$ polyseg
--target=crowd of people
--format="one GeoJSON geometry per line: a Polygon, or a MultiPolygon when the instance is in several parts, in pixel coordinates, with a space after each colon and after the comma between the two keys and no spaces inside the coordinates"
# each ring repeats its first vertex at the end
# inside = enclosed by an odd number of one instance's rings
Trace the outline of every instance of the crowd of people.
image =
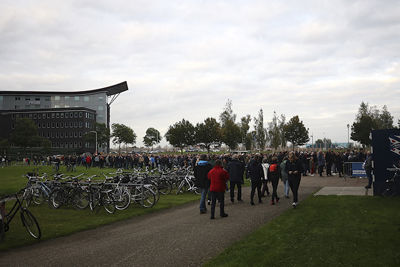
{"type": "Polygon", "coordinates": [[[298,204],[298,191],[302,175],[305,176],[310,175],[314,176],[317,172],[322,177],[325,171],[326,176],[331,176],[335,173],[342,177],[345,162],[364,162],[369,154],[362,150],[341,152],[330,150],[326,151],[281,152],[269,154],[262,154],[244,155],[230,154],[218,156],[214,155],[208,156],[204,154],[196,158],[191,159],[197,184],[201,189],[200,214],[205,214],[207,210],[205,202],[208,194],[208,204],[211,205],[211,219],[215,219],[215,204],[218,199],[220,206],[220,216],[223,217],[229,216],[225,213],[224,206],[224,192],[229,191],[231,202],[235,202],[235,187],[237,191],[237,201],[243,202],[241,188],[245,177],[251,180],[250,204],[255,205],[254,199],[257,192],[258,203],[262,203],[262,197],[271,195],[270,204],[275,205],[280,199],[277,193],[277,189],[280,179],[284,186],[284,196],[289,199],[289,190],[291,190],[293,198],[292,206],[295,208],[298,204]],[[269,183],[271,187],[271,194],[269,188],[269,183]],[[230,186],[229,190],[227,180],[230,186]],[[196,159],[195,163],[192,162],[196,159]]]}

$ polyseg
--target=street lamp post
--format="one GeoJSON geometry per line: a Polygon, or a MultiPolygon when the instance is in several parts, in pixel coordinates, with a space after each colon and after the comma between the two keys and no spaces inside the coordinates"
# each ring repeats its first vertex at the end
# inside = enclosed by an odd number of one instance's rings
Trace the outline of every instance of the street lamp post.
{"type": "Polygon", "coordinates": [[[348,124],[347,123],[348,135],[348,147],[346,148],[349,148],[349,129],[350,125],[348,124]]]}
{"type": "Polygon", "coordinates": [[[312,151],[314,151],[314,147],[313,138],[313,134],[311,134],[312,144],[312,151]]]}
{"type": "Polygon", "coordinates": [[[96,156],[98,152],[97,148],[98,150],[98,143],[97,145],[98,141],[97,136],[97,131],[90,131],[90,133],[95,133],[95,141],[96,145],[95,152],[96,156]]]}

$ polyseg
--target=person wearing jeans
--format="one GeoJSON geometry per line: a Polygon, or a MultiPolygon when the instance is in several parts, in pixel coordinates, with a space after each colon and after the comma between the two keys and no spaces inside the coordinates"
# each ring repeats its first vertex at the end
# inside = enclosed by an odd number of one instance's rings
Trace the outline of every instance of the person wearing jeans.
{"type": "Polygon", "coordinates": [[[289,192],[290,186],[289,188],[288,174],[286,169],[287,157],[285,157],[281,163],[280,165],[281,175],[281,179],[284,185],[284,194],[286,198],[289,198],[289,192]]]}
{"type": "Polygon", "coordinates": [[[197,163],[194,168],[194,174],[196,182],[196,184],[201,190],[200,210],[200,214],[204,214],[207,210],[205,202],[206,198],[209,188],[209,183],[208,176],[207,178],[208,173],[212,168],[211,164],[207,161],[207,157],[204,153],[200,156],[200,160],[197,163]]]}

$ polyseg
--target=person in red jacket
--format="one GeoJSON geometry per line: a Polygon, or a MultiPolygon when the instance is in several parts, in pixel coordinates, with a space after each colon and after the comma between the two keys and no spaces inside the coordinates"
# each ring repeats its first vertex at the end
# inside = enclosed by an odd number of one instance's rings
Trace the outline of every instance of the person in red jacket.
{"type": "Polygon", "coordinates": [[[226,183],[229,179],[229,175],[227,171],[223,169],[221,160],[217,160],[216,159],[214,168],[210,170],[208,174],[208,178],[211,182],[210,186],[211,200],[211,219],[214,219],[216,200],[218,199],[220,203],[220,216],[222,217],[226,217],[229,215],[224,212],[224,196],[226,188],[226,183]]]}

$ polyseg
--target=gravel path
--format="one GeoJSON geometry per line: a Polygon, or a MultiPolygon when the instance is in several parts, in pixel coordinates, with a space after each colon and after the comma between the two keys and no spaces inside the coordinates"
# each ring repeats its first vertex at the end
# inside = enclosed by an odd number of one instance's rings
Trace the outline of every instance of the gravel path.
{"type": "MultiPolygon", "coordinates": [[[[232,204],[229,200],[229,194],[225,194],[226,203],[224,211],[230,215],[226,218],[221,218],[217,216],[215,220],[210,220],[210,213],[199,215],[198,203],[185,205],[175,208],[131,219],[110,225],[39,243],[34,245],[0,253],[0,266],[160,266],[198,266],[220,253],[227,247],[236,241],[241,239],[282,212],[291,207],[291,199],[282,198],[278,205],[272,206],[268,203],[270,199],[263,198],[264,203],[250,206],[249,201],[249,188],[244,188],[243,196],[244,202],[240,203],[236,202],[232,204]]],[[[308,176],[302,178],[299,194],[300,201],[316,191],[323,186],[366,186],[366,179],[347,179],[347,181],[337,177],[312,177],[308,176]]],[[[282,196],[283,188],[281,182],[278,188],[278,194],[282,196]]],[[[219,208],[216,208],[216,216],[219,215],[219,208]]],[[[301,211],[301,202],[299,208],[301,211]]]]}

